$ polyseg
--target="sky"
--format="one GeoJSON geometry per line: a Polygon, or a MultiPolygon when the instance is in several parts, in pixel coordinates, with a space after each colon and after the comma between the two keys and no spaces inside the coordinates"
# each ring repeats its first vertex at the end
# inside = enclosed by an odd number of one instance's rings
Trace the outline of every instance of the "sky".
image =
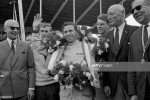
{"type": "Polygon", "coordinates": [[[127,24],[132,25],[140,26],[140,24],[136,21],[135,20],[131,14],[130,16],[126,18],[127,24]]]}

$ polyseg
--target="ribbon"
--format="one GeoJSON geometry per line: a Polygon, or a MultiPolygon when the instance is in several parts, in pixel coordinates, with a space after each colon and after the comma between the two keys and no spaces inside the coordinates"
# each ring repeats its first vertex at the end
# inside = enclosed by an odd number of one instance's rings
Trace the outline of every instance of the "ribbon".
{"type": "Polygon", "coordinates": [[[94,79],[93,80],[92,82],[91,80],[91,85],[97,88],[100,88],[100,84],[99,77],[98,73],[93,70],[92,69],[92,63],[95,63],[95,59],[94,58],[91,54],[90,52],[91,48],[91,44],[90,43],[86,43],[86,42],[83,38],[82,42],[82,46],[86,61],[92,75],[94,79]]]}
{"type": "Polygon", "coordinates": [[[48,69],[52,70],[57,62],[60,61],[61,58],[64,50],[64,46],[61,47],[50,55],[48,55],[46,62],[46,64],[44,65],[46,65],[48,69]]]}

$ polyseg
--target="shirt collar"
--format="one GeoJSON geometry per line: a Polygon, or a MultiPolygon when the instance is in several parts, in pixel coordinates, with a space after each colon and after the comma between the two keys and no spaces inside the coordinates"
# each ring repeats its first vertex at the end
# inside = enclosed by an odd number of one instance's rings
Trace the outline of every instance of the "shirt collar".
{"type": "Polygon", "coordinates": [[[125,22],[119,26],[118,29],[121,30],[124,28],[125,24],[125,22]]]}
{"type": "Polygon", "coordinates": [[[148,24],[150,27],[150,22],[148,24]]]}
{"type": "MultiPolygon", "coordinates": [[[[11,45],[12,40],[7,37],[7,42],[8,40],[9,45],[11,45]]],[[[17,43],[17,39],[16,39],[14,41],[13,39],[15,46],[17,43]]]]}
{"type": "Polygon", "coordinates": [[[79,40],[77,40],[71,43],[68,43],[69,46],[71,46],[79,43],[79,40]]]}

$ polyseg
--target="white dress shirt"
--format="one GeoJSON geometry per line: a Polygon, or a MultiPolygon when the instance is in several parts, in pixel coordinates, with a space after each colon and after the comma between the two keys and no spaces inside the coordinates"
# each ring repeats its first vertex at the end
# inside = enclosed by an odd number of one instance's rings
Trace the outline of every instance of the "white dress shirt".
{"type": "MultiPolygon", "coordinates": [[[[13,41],[7,37],[7,40],[11,48],[11,42],[13,41]]],[[[16,51],[17,39],[16,39],[14,41],[13,39],[14,42],[14,46],[16,51]]]]}
{"type": "MultiPolygon", "coordinates": [[[[119,31],[118,29],[119,33],[119,45],[120,43],[123,31],[125,25],[125,21],[123,24],[118,27],[119,31]]],[[[118,28],[114,28],[114,39],[115,37],[116,29],[118,28]]]]}
{"type": "Polygon", "coordinates": [[[148,24],[149,26],[147,27],[148,37],[149,39],[150,35],[150,21],[148,24]]]}

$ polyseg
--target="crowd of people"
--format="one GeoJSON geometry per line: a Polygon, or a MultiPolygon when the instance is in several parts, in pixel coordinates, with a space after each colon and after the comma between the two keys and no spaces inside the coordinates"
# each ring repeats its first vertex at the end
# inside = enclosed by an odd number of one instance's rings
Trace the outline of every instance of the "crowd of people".
{"type": "MultiPolygon", "coordinates": [[[[112,71],[114,72],[109,71],[105,72],[101,71],[95,72],[91,71],[89,62],[99,63],[116,62],[139,62],[144,63],[150,61],[150,38],[149,40],[150,32],[150,0],[134,0],[131,5],[132,8],[131,12],[136,21],[140,23],[142,27],[128,25],[125,20],[125,16],[126,16],[124,7],[122,5],[118,4],[111,5],[108,9],[107,14],[102,14],[97,17],[97,24],[96,24],[98,33],[96,39],[96,45],[101,38],[109,40],[106,53],[99,50],[94,52],[94,56],[90,53],[86,52],[91,50],[95,42],[91,34],[87,28],[80,27],[74,23],[69,21],[64,23],[62,27],[61,31],[57,30],[53,30],[51,25],[49,23],[43,22],[41,17],[38,13],[35,17],[34,15],[33,28],[33,33],[26,36],[26,41],[24,42],[19,39],[19,24],[17,21],[10,19],[4,22],[4,30],[8,37],[3,41],[0,42],[0,99],[3,100],[150,100],[150,74],[149,70],[145,71],[138,72],[134,71],[133,72],[129,71],[112,71]],[[85,74],[87,80],[88,85],[84,85],[78,89],[73,86],[69,85],[67,86],[60,82],[57,75],[52,73],[56,63],[61,62],[64,66],[65,62],[70,62],[74,64],[83,62],[87,63],[87,68],[89,68],[89,72],[85,74]],[[46,40],[47,42],[47,37],[51,38],[53,34],[57,34],[61,38],[60,43],[57,43],[58,41],[53,45],[47,47],[46,40]],[[96,84],[95,80],[97,80],[97,74],[98,76],[98,82],[100,86],[94,85],[96,84]],[[56,44],[62,44],[59,48],[56,44]]],[[[65,80],[66,84],[70,80],[69,78],[65,80]]],[[[59,73],[63,73],[61,70],[59,73]]]]}

